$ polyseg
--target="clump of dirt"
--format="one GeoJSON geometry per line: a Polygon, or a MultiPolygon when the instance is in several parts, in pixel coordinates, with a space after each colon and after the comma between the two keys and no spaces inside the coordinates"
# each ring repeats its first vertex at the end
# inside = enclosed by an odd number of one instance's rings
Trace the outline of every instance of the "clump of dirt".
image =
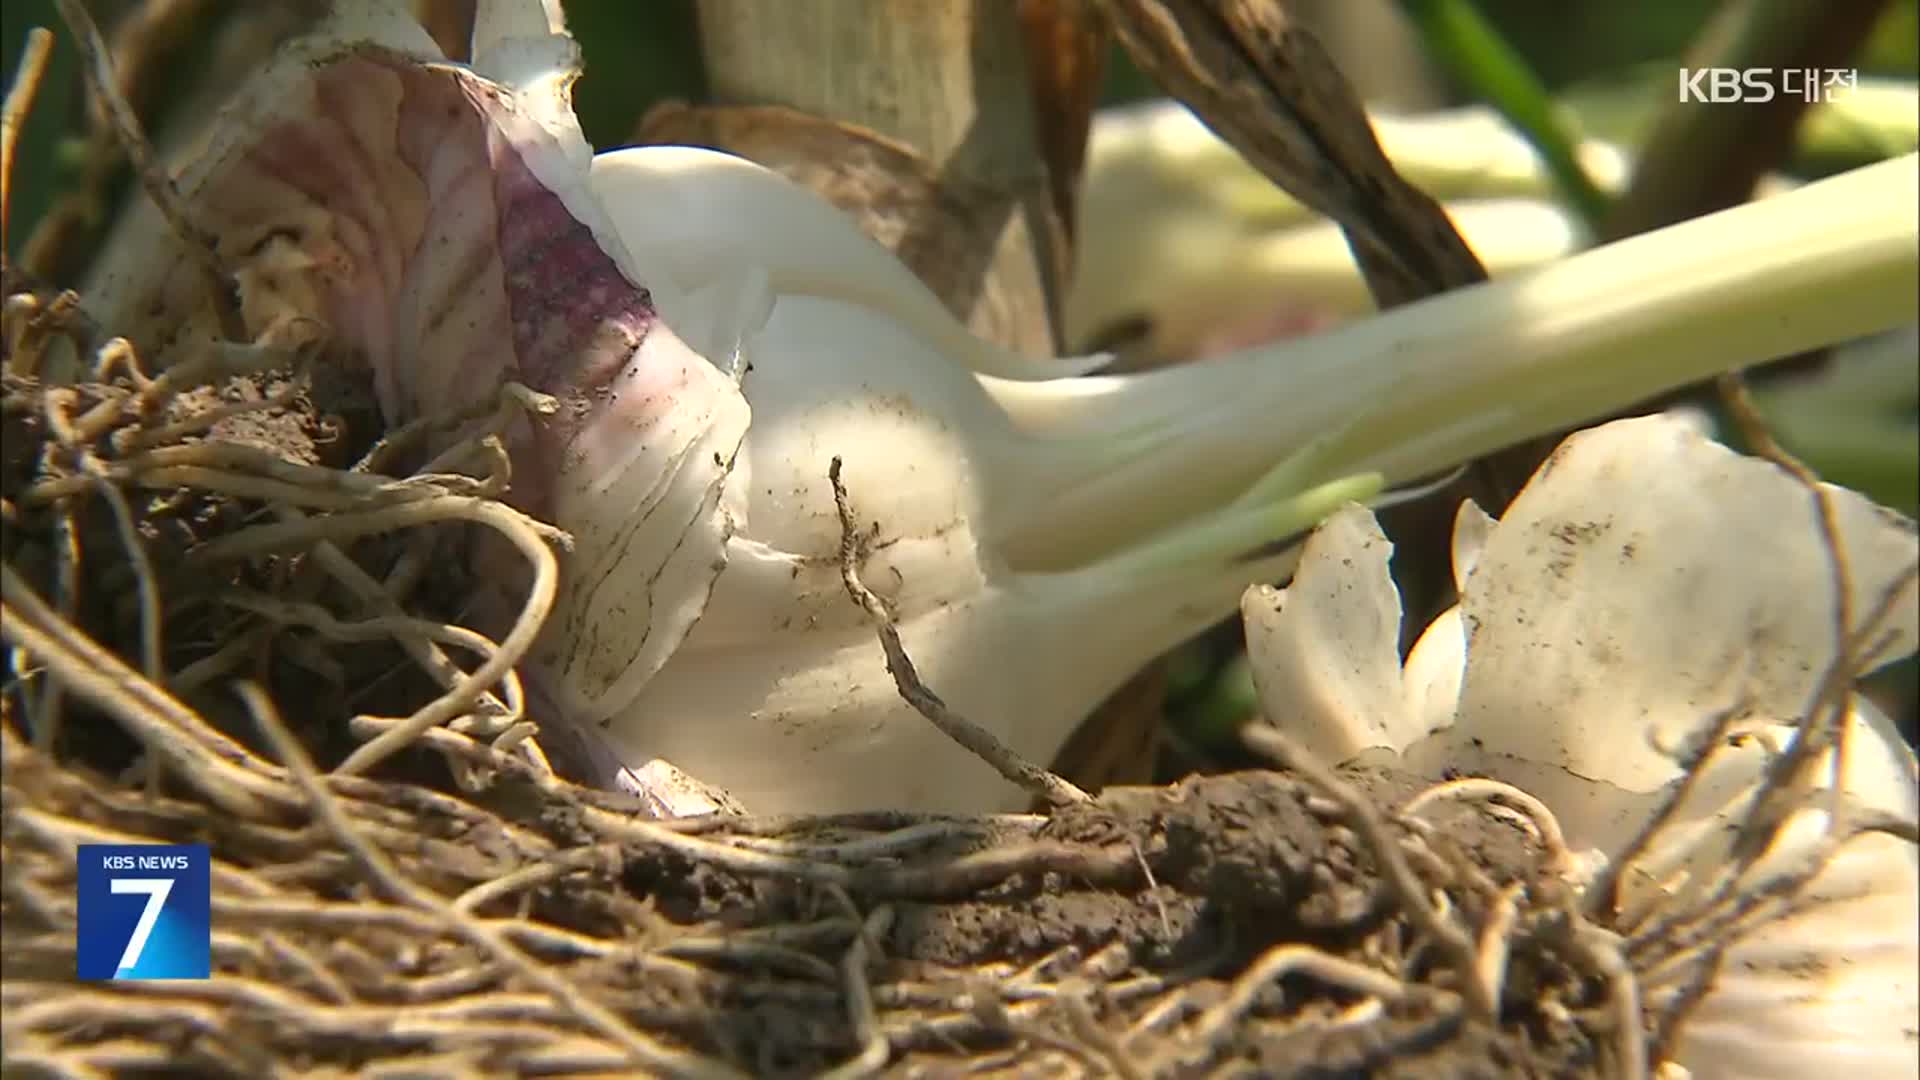
{"type": "MultiPolygon", "coordinates": [[[[313,596],[306,556],[295,551],[243,563],[203,564],[190,555],[208,542],[289,509],[254,492],[282,482],[277,470],[346,471],[379,435],[378,418],[366,386],[337,368],[313,364],[313,370],[248,372],[165,392],[146,376],[54,385],[11,373],[5,374],[0,490],[9,510],[0,555],[30,585],[113,653],[141,662],[144,605],[157,601],[161,668],[188,671],[252,640],[259,646],[251,663],[227,657],[228,670],[242,668],[269,684],[317,684],[375,686],[404,666],[404,656],[389,643],[337,649],[329,664],[269,663],[270,636],[225,601],[236,593],[302,599],[313,596]]],[[[61,747],[71,751],[73,738],[105,739],[129,758],[137,748],[109,724],[106,732],[65,731],[61,747]]],[[[371,563],[390,566],[399,547],[376,538],[361,547],[371,563]]],[[[190,679],[185,691],[194,705],[220,711],[231,694],[209,685],[217,704],[191,692],[206,681],[190,679]]],[[[428,580],[441,596],[459,590],[457,576],[439,572],[428,580]]]]}

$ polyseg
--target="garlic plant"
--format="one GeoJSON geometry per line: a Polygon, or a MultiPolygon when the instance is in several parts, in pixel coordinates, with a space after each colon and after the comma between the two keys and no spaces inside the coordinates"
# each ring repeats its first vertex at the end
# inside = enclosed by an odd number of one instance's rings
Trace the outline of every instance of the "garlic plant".
{"type": "MultiPolygon", "coordinates": [[[[1667,825],[1619,874],[1622,924],[1649,1007],[1667,1008],[1702,958],[1698,950],[1670,949],[1659,927],[1697,921],[1730,864],[1729,846],[1774,752],[1789,744],[1835,654],[1832,574],[1808,490],[1770,464],[1731,453],[1674,416],[1619,421],[1569,438],[1497,522],[1465,503],[1453,539],[1460,604],[1430,625],[1402,666],[1397,650],[1400,604],[1386,567],[1390,547],[1367,510],[1348,506],[1313,534],[1288,589],[1251,588],[1242,601],[1256,686],[1267,718],[1329,761],[1386,760],[1419,774],[1486,776],[1518,786],[1544,802],[1592,865],[1618,860],[1682,775],[1680,761],[1721,709],[1739,706],[1736,745],[1722,747],[1667,825]]],[[[1728,952],[1712,988],[1681,1029],[1673,1059],[1696,1077],[1911,1077],[1920,1007],[1920,857],[1911,841],[1872,831],[1850,840],[1797,897],[1816,899],[1749,930],[1728,952]]],[[[1849,576],[1855,633],[1876,648],[1854,664],[1858,673],[1912,653],[1920,633],[1915,525],[1845,490],[1829,488],[1849,576]]],[[[1869,700],[1853,699],[1848,756],[1837,768],[1847,813],[1917,822],[1915,755],[1869,700]]],[[[1735,883],[1736,895],[1757,895],[1811,854],[1835,822],[1813,797],[1735,883]]]]}
{"type": "MultiPolygon", "coordinates": [[[[1336,506],[1439,471],[1493,448],[1745,364],[1909,320],[1915,277],[1915,160],[1907,158],[1288,345],[1145,376],[1080,375],[1099,359],[1067,359],[1039,371],[968,336],[903,267],[832,210],[763,168],[714,152],[648,146],[591,156],[566,100],[577,57],[551,2],[482,0],[471,66],[448,64],[393,0],[338,0],[328,26],[266,70],[179,179],[199,221],[237,272],[248,331],[269,343],[320,335],[336,361],[369,367],[391,421],[486,404],[510,378],[557,399],[557,413],[520,420],[510,433],[515,500],[575,535],[562,590],[529,674],[555,705],[547,726],[598,733],[607,773],[662,757],[761,811],[1013,806],[1019,794],[924,722],[895,693],[870,627],[841,591],[828,461],[840,455],[855,510],[874,529],[862,575],[891,605],[906,646],[932,688],[1029,758],[1048,759],[1084,713],[1147,658],[1230,611],[1245,584],[1283,577],[1295,558],[1286,543],[1336,506]]],[[[181,267],[182,243],[153,220],[132,225],[96,283],[101,318],[165,357],[209,336],[211,301],[181,267]]]]}

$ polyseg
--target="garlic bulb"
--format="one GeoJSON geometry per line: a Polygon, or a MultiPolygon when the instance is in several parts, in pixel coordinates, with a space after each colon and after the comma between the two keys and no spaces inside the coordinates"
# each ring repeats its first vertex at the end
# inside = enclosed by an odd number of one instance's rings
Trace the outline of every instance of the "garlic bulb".
{"type": "MultiPolygon", "coordinates": [[[[721,497],[751,413],[730,372],[685,346],[660,317],[638,266],[587,185],[590,157],[568,101],[578,51],[560,23],[557,5],[536,0],[483,0],[477,11],[472,67],[447,63],[419,25],[394,0],[338,0],[319,30],[288,47],[239,95],[176,174],[191,214],[235,275],[245,329],[262,348],[321,338],[331,360],[370,369],[383,413],[392,421],[485,408],[510,379],[558,399],[554,415],[517,422],[508,434],[515,502],[566,529],[575,541],[549,627],[574,671],[599,694],[632,695],[665,661],[705,607],[732,523],[721,497]]],[[[214,306],[174,231],[143,201],[97,269],[88,291],[96,313],[164,366],[215,340],[214,306]]]]}
{"type": "MultiPolygon", "coordinates": [[[[1740,745],[1721,749],[1669,825],[1622,874],[1622,920],[1629,925],[1697,908],[1727,862],[1732,834],[1761,780],[1773,746],[1786,746],[1834,655],[1831,575],[1807,490],[1768,463],[1735,455],[1671,416],[1615,422],[1568,438],[1497,523],[1466,503],[1454,539],[1461,603],[1429,627],[1401,667],[1396,649],[1400,611],[1385,561],[1391,549],[1366,510],[1347,507],[1312,536],[1288,589],[1251,588],[1242,600],[1256,685],[1267,717],[1329,761],[1393,758],[1402,768],[1438,778],[1446,769],[1504,780],[1545,801],[1573,846],[1617,858],[1681,774],[1678,760],[1715,711],[1744,701],[1740,745]]],[[[1920,859],[1911,842],[1869,833],[1849,842],[1803,893],[1824,901],[1758,927],[1730,949],[1713,986],[1682,1028],[1674,1059],[1697,1077],[1911,1076],[1920,1004],[1920,859]]],[[[1913,524],[1848,492],[1829,488],[1850,575],[1856,629],[1884,610],[1866,637],[1882,647],[1855,665],[1860,672],[1913,652],[1920,628],[1912,575],[1920,555],[1913,524]]],[[[1855,700],[1840,785],[1853,809],[1912,823],[1918,814],[1914,753],[1870,702],[1855,700]]],[[[1738,882],[1742,891],[1759,890],[1811,852],[1828,820],[1814,799],[1738,882]]],[[[1664,1008],[1692,972],[1675,961],[1641,974],[1647,1004],[1664,1008]]]]}
{"type": "MultiPolygon", "coordinates": [[[[1402,309],[1305,342],[1138,377],[1033,378],[1087,370],[1098,357],[1033,366],[966,335],[901,265],[836,212],[767,170],[715,153],[653,146],[591,156],[567,102],[578,59],[552,2],[497,0],[480,4],[472,67],[446,63],[393,0],[340,0],[326,29],[274,62],[181,173],[181,188],[237,272],[248,330],[266,344],[319,334],[337,361],[369,367],[390,421],[488,402],[510,378],[559,400],[555,416],[526,418],[510,433],[515,501],[576,536],[529,681],[553,703],[543,723],[605,735],[608,767],[662,758],[764,812],[897,806],[971,810],[1016,804],[1019,794],[924,722],[895,693],[870,627],[841,591],[827,462],[840,455],[856,512],[877,529],[862,574],[893,606],[904,642],[934,690],[1031,758],[1048,759],[1086,711],[1151,655],[1228,612],[1246,583],[1283,577],[1295,557],[1285,542],[1341,503],[1437,471],[1489,449],[1742,363],[1895,324],[1910,313],[1915,171],[1909,159],[1812,185],[1801,194],[1573,258],[1529,275],[1402,309]],[[1768,334],[1698,335],[1687,321],[1765,311],[1768,334]],[[1608,354],[1637,358],[1594,374],[1608,354]]],[[[135,222],[97,282],[101,317],[153,352],[208,340],[211,306],[164,226],[135,222]]]]}
{"type": "MultiPolygon", "coordinates": [[[[1331,503],[1285,496],[1249,507],[1224,510],[1118,553],[1092,556],[1062,570],[1021,566],[993,541],[1023,514],[1041,513],[1048,469],[1093,468],[1112,448],[1097,440],[1048,440],[1017,429],[969,369],[889,312],[821,294],[785,293],[743,351],[742,387],[754,409],[753,429],[734,474],[737,529],[726,545],[726,568],[702,619],[668,666],[617,713],[572,711],[606,723],[608,738],[630,763],[660,756],[735,794],[749,807],[818,810],[895,806],[960,809],[1016,804],[1021,794],[919,717],[900,699],[863,613],[847,601],[838,572],[840,529],[827,479],[828,460],[841,455],[854,509],[879,529],[862,575],[889,603],[922,676],[960,713],[987,725],[1023,755],[1045,759],[1072,724],[1136,664],[1216,619],[1249,578],[1283,571],[1286,555],[1242,562],[1245,552],[1306,527],[1331,503]]],[[[594,182],[626,236],[645,235],[643,215],[661,206],[632,168],[657,153],[650,148],[605,155],[595,165],[594,182]]],[[[720,155],[705,155],[715,172],[742,172],[769,188],[787,185],[781,177],[720,155]]]]}
{"type": "MultiPolygon", "coordinates": [[[[767,321],[744,348],[742,384],[755,415],[741,460],[738,524],[710,607],[671,662],[621,711],[594,713],[622,759],[666,758],[759,809],[840,810],[881,805],[952,809],[1015,805],[1022,796],[919,719],[897,695],[862,617],[842,596],[834,562],[840,534],[826,477],[828,459],[841,455],[856,510],[880,532],[862,575],[892,603],[904,643],[927,681],[956,708],[1031,758],[1048,759],[1076,721],[1141,662],[1212,619],[1243,582],[1286,573],[1290,553],[1242,563],[1237,554],[1274,544],[1339,492],[1315,489],[1346,474],[1362,490],[1375,469],[1398,481],[1459,459],[1416,441],[1369,453],[1353,434],[1373,409],[1410,407],[1420,396],[1405,366],[1359,362],[1357,355],[1399,350],[1392,324],[1430,346],[1446,319],[1437,300],[1423,314],[1386,316],[1318,339],[1319,349],[1279,350],[1149,375],[1013,382],[975,374],[994,365],[952,355],[907,281],[778,289],[767,321]]],[[[743,205],[776,206],[800,193],[773,173],[714,152],[648,147],[606,153],[595,159],[593,185],[631,246],[696,216],[686,205],[704,192],[727,192],[743,205]]],[[[658,264],[686,293],[718,275],[711,257],[663,253],[658,264]]],[[[837,218],[848,251],[864,242],[850,222],[837,218]]],[[[905,275],[896,262],[867,259],[872,271],[905,275]]],[[[1600,352],[1587,324],[1575,348],[1600,352]]]]}

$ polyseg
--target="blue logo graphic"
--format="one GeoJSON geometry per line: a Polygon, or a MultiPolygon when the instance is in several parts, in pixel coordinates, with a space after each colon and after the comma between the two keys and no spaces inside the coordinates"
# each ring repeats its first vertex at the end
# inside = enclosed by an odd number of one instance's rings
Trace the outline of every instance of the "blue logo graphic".
{"type": "Polygon", "coordinates": [[[77,976],[84,980],[127,979],[206,979],[210,973],[210,855],[206,845],[90,845],[78,846],[78,915],[77,976]]]}

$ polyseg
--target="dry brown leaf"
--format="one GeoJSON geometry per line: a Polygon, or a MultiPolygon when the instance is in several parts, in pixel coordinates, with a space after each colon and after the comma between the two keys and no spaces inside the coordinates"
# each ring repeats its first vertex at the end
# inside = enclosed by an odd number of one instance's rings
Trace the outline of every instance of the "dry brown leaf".
{"type": "MultiPolygon", "coordinates": [[[[1037,136],[1046,165],[1056,215],[1071,242],[1077,220],[1077,193],[1084,165],[1088,137],[1103,78],[1110,34],[1086,0],[1020,0],[1018,13],[1026,41],[1029,75],[1033,91],[1037,136]]],[[[1070,258],[1070,248],[1062,256],[1070,258]]]]}
{"type": "Polygon", "coordinates": [[[1342,225],[1379,306],[1385,308],[1487,278],[1484,270],[1437,202],[1399,176],[1379,147],[1360,100],[1317,41],[1291,21],[1279,0],[1104,0],[1117,35],[1141,69],[1191,109],[1265,175],[1297,199],[1342,225]]]}

